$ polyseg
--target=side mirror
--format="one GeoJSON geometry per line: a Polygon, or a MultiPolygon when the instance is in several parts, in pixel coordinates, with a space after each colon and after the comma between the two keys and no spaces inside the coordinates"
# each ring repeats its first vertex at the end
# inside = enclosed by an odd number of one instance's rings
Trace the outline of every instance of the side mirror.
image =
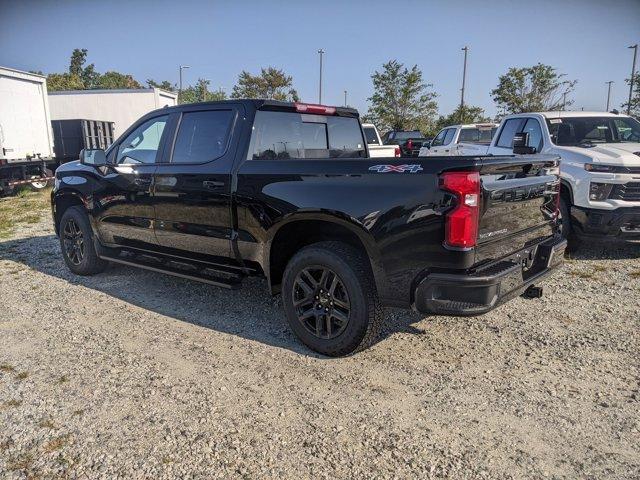
{"type": "Polygon", "coordinates": [[[513,153],[517,155],[535,154],[537,151],[535,147],[528,146],[529,140],[529,133],[524,132],[515,134],[513,138],[513,153]]]}
{"type": "Polygon", "coordinates": [[[82,149],[80,153],[80,160],[81,164],[89,165],[97,167],[107,165],[107,160],[106,155],[104,150],[100,149],[94,149],[90,150],[86,149],[82,149]]]}
{"type": "Polygon", "coordinates": [[[427,148],[430,149],[431,145],[431,141],[425,141],[427,142],[423,142],[422,146],[427,148]]]}

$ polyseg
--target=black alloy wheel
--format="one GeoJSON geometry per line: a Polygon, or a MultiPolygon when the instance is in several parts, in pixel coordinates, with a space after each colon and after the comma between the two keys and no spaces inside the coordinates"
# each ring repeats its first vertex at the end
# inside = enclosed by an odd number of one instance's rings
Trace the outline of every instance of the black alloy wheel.
{"type": "Polygon", "coordinates": [[[332,339],[338,337],[348,325],[351,311],[351,306],[347,290],[343,282],[337,274],[329,268],[322,266],[311,266],[304,269],[296,276],[292,293],[294,306],[298,320],[308,332],[318,338],[325,339],[332,339]]]}
{"type": "Polygon", "coordinates": [[[81,229],[73,218],[69,218],[65,224],[62,232],[64,248],[65,248],[66,255],[70,262],[75,265],[80,265],[84,259],[85,253],[85,240],[84,235],[81,229]]]}

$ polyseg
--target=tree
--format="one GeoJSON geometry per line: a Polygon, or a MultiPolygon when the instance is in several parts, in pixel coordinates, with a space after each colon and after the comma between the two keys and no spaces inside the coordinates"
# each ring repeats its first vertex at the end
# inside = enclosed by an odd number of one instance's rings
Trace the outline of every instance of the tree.
{"type": "Polygon", "coordinates": [[[100,75],[99,73],[95,71],[95,65],[92,63],[84,67],[87,55],[87,49],[74,49],[71,56],[69,68],[69,74],[73,75],[80,78],[83,84],[85,89],[95,88],[98,83],[100,75]]]}
{"type": "Polygon", "coordinates": [[[577,82],[576,80],[563,80],[566,75],[557,73],[555,68],[539,63],[531,67],[517,68],[510,68],[506,74],[500,76],[498,85],[491,93],[493,99],[497,106],[506,113],[519,113],[537,111],[546,111],[559,110],[572,104],[572,100],[563,105],[563,94],[572,92],[577,82]]]}
{"type": "Polygon", "coordinates": [[[68,73],[52,73],[47,76],[47,90],[50,91],[79,90],[84,90],[84,84],[79,76],[68,73]]]}
{"type": "Polygon", "coordinates": [[[292,77],[287,75],[281,70],[271,67],[261,69],[261,74],[256,76],[251,75],[248,71],[242,71],[238,78],[237,84],[233,87],[232,98],[262,98],[279,100],[284,101],[299,101],[300,99],[296,90],[292,87],[293,82],[292,77]]]}
{"type": "MultiPolygon", "coordinates": [[[[640,72],[634,74],[634,79],[632,96],[630,104],[630,114],[636,118],[640,118],[640,72]]],[[[624,112],[626,112],[629,105],[628,101],[621,105],[624,112]]],[[[631,77],[624,80],[628,86],[631,82],[631,77]]]]}
{"type": "Polygon", "coordinates": [[[460,124],[483,123],[492,121],[487,117],[485,116],[484,111],[481,107],[466,105],[462,106],[458,106],[450,115],[444,116],[440,116],[436,124],[436,130],[439,130],[450,125],[460,124]]]}
{"type": "Polygon", "coordinates": [[[196,83],[196,85],[183,89],[180,95],[179,103],[183,104],[186,103],[192,103],[208,101],[226,100],[226,93],[221,89],[213,92],[209,91],[210,81],[200,78],[196,83]]]}
{"type": "Polygon", "coordinates": [[[163,90],[173,92],[177,91],[177,86],[166,80],[163,81],[158,83],[152,79],[147,79],[146,83],[149,88],[159,88],[163,90]]]}
{"type": "Polygon", "coordinates": [[[124,74],[114,71],[109,71],[99,77],[96,88],[105,89],[137,89],[142,88],[142,85],[138,82],[130,75],[124,74]]]}
{"type": "Polygon", "coordinates": [[[421,70],[415,65],[409,70],[396,60],[392,60],[384,64],[381,72],[376,71],[371,77],[373,82],[374,92],[368,100],[371,104],[366,117],[375,124],[382,131],[391,129],[396,130],[409,130],[418,129],[424,132],[431,132],[435,125],[435,118],[437,110],[436,94],[430,90],[433,85],[424,83],[421,70]]]}

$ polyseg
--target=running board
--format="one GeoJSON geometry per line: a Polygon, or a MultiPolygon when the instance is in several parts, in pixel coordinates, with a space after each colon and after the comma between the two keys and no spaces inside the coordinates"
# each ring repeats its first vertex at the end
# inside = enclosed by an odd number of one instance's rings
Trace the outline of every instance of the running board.
{"type": "Polygon", "coordinates": [[[243,275],[213,268],[208,264],[202,262],[181,260],[177,260],[173,258],[157,255],[138,254],[130,251],[124,251],[114,256],[102,254],[97,256],[104,260],[129,266],[132,266],[156,272],[180,277],[230,289],[238,289],[241,285],[243,275]]]}

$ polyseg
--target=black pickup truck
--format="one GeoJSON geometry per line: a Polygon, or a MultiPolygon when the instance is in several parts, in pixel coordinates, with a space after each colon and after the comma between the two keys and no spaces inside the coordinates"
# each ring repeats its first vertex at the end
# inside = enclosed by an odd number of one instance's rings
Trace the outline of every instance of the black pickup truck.
{"type": "Polygon", "coordinates": [[[132,125],[108,150],[83,150],[80,160],[62,165],[56,172],[52,201],[53,218],[66,264],[74,274],[89,275],[103,271],[109,262],[122,263],[235,289],[248,274],[265,277],[272,294],[281,293],[286,316],[293,331],[310,348],[331,356],[347,355],[372,343],[383,318],[382,306],[412,308],[420,312],[453,315],[478,315],[523,292],[531,297],[542,291],[533,285],[560,263],[566,243],[557,232],[558,159],[540,156],[431,157],[410,162],[396,158],[370,159],[357,111],[352,109],[265,100],[239,100],[177,106],[151,112],[132,125]]]}

